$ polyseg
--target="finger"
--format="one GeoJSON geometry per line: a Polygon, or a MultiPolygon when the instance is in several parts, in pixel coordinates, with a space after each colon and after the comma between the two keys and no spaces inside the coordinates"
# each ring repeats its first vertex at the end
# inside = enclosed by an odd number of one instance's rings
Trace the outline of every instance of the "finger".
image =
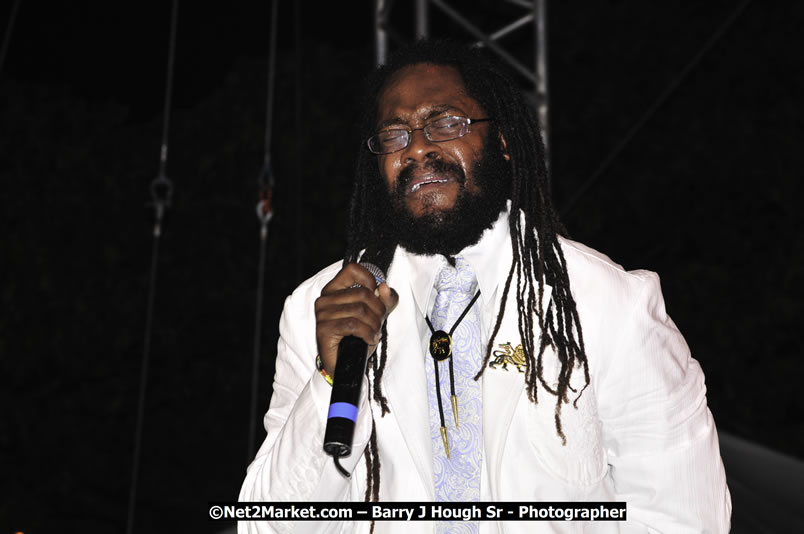
{"type": "Polygon", "coordinates": [[[320,296],[315,302],[314,307],[317,319],[320,319],[324,313],[323,318],[337,318],[343,316],[342,313],[349,313],[350,306],[360,304],[366,308],[379,318],[383,317],[386,313],[386,308],[381,299],[368,289],[362,288],[351,288],[339,290],[329,294],[320,296]]]}
{"type": "Polygon", "coordinates": [[[372,274],[359,264],[355,263],[349,263],[322,289],[322,295],[336,291],[350,288],[356,285],[367,288],[373,292],[376,287],[376,281],[372,274]]]}
{"type": "Polygon", "coordinates": [[[324,337],[330,348],[337,350],[337,347],[343,338],[350,335],[361,339],[368,345],[378,344],[380,337],[380,329],[372,327],[360,320],[354,317],[347,317],[338,319],[319,321],[319,326],[324,337]]]}
{"type": "Polygon", "coordinates": [[[316,320],[319,324],[328,321],[334,321],[350,319],[356,319],[375,331],[379,331],[381,327],[385,314],[385,308],[381,301],[372,295],[373,302],[370,304],[363,301],[353,301],[333,306],[323,307],[316,311],[316,320]]]}
{"type": "Polygon", "coordinates": [[[383,320],[395,309],[399,302],[399,294],[385,283],[382,283],[377,289],[377,294],[385,309],[383,320]]]}

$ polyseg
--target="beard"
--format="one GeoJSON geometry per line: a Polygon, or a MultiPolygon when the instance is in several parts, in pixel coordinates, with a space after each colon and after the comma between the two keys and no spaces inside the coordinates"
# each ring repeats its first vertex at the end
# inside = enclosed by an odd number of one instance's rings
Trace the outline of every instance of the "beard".
{"type": "Polygon", "coordinates": [[[424,165],[425,170],[453,178],[458,185],[459,191],[453,207],[444,211],[430,211],[416,217],[408,210],[405,200],[407,187],[416,169],[415,163],[402,170],[393,189],[387,192],[385,200],[388,209],[381,210],[386,216],[383,227],[397,243],[410,252],[417,254],[453,256],[465,248],[478,242],[484,231],[490,228],[506,208],[511,185],[511,168],[494,136],[490,135],[479,158],[472,167],[472,178],[478,190],[475,194],[466,189],[466,176],[461,166],[439,160],[424,165]]]}

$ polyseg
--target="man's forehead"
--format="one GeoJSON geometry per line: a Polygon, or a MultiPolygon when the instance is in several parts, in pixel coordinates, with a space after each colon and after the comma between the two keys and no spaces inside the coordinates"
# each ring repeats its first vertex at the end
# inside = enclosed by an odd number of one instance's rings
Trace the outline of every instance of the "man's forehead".
{"type": "Polygon", "coordinates": [[[440,113],[452,111],[468,114],[473,113],[479,108],[479,104],[468,95],[463,81],[457,69],[451,66],[422,63],[402,68],[391,76],[388,82],[379,94],[377,114],[378,125],[396,122],[405,122],[409,120],[425,120],[440,113]]]}

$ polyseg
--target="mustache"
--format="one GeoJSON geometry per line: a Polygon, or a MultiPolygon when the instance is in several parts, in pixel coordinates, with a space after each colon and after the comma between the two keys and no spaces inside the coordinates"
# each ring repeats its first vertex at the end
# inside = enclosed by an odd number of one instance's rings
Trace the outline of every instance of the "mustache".
{"type": "Polygon", "coordinates": [[[458,184],[465,184],[466,178],[465,174],[461,166],[454,163],[449,163],[439,159],[428,161],[423,167],[415,163],[411,163],[400,172],[397,179],[396,188],[397,192],[403,194],[412,180],[414,175],[419,168],[423,168],[424,171],[431,173],[443,175],[454,179],[458,184]]]}

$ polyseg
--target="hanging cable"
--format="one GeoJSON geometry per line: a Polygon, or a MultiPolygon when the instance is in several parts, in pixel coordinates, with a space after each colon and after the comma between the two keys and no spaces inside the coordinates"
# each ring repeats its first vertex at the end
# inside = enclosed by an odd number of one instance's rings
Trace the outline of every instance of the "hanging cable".
{"type": "Polygon", "coordinates": [[[538,118],[542,129],[545,157],[545,165],[548,171],[548,180],[552,179],[550,160],[550,151],[551,147],[550,138],[549,109],[547,37],[547,0],[534,0],[533,7],[534,28],[536,45],[534,50],[536,77],[535,89],[538,118]]]}
{"type": "Polygon", "coordinates": [[[295,254],[295,281],[301,281],[303,270],[302,266],[304,249],[302,235],[303,209],[302,194],[304,182],[304,172],[302,160],[303,135],[302,131],[305,126],[303,122],[304,107],[307,103],[303,102],[304,92],[304,78],[303,73],[305,66],[303,62],[304,43],[303,36],[303,16],[302,9],[305,2],[297,1],[292,3],[294,8],[293,22],[294,42],[294,86],[295,90],[294,101],[294,134],[295,138],[294,149],[294,169],[295,175],[292,181],[292,202],[294,218],[293,225],[293,238],[295,254]]]}
{"type": "Polygon", "coordinates": [[[563,208],[560,213],[562,218],[567,216],[574,208],[579,200],[587,193],[592,186],[610,166],[636,134],[655,113],[669,98],[681,84],[687,76],[745,9],[751,0],[744,0],[726,19],[701,48],[643,114],[592,174],[581,186],[563,208]]]}
{"type": "Polygon", "coordinates": [[[273,0],[271,13],[266,112],[266,123],[263,167],[258,179],[258,202],[256,208],[256,212],[260,225],[259,260],[257,282],[255,314],[255,325],[253,350],[251,396],[248,441],[247,462],[251,462],[255,453],[257,409],[258,405],[259,373],[259,365],[261,350],[261,341],[265,266],[266,260],[266,246],[268,234],[268,225],[273,216],[272,201],[274,182],[271,158],[272,127],[275,69],[278,0],[273,0]]]}
{"type": "Polygon", "coordinates": [[[6,31],[4,35],[2,46],[0,49],[0,74],[2,73],[5,60],[14,28],[20,3],[20,0],[15,0],[10,13],[6,31]]]}
{"type": "Polygon", "coordinates": [[[140,462],[149,363],[158,260],[159,246],[162,229],[162,223],[165,211],[171,205],[173,185],[166,175],[166,169],[168,149],[168,137],[173,79],[178,0],[173,0],[170,31],[162,138],[158,176],[150,183],[151,205],[154,209],[154,217],[153,240],[146,313],[145,329],[140,379],[134,446],[126,528],[126,534],[131,534],[133,530],[140,462]]]}

